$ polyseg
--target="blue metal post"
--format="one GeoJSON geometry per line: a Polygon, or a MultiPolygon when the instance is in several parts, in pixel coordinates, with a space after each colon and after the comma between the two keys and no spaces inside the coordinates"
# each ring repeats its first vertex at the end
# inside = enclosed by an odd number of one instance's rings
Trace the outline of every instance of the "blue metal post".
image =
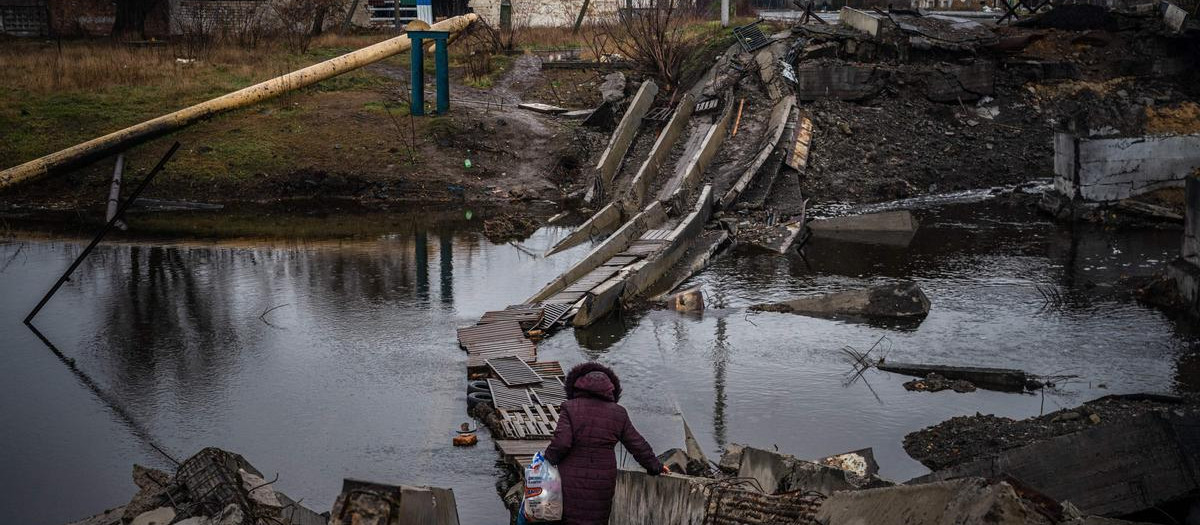
{"type": "Polygon", "coordinates": [[[412,88],[410,108],[410,113],[415,116],[420,116],[424,114],[423,107],[423,46],[422,38],[418,36],[413,36],[410,31],[411,51],[411,80],[412,88]]]}
{"type": "Polygon", "coordinates": [[[437,91],[436,96],[436,105],[438,114],[443,115],[448,112],[449,104],[449,91],[447,38],[437,38],[435,46],[436,82],[437,91]]]}

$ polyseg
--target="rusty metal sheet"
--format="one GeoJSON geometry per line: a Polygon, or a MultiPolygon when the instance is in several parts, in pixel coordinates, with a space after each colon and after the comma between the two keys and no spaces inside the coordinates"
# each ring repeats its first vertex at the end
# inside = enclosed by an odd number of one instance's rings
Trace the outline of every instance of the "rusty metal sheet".
{"type": "Polygon", "coordinates": [[[541,384],[542,378],[527,363],[516,357],[502,357],[487,360],[487,364],[492,370],[506,385],[514,387],[519,386],[541,384]]]}

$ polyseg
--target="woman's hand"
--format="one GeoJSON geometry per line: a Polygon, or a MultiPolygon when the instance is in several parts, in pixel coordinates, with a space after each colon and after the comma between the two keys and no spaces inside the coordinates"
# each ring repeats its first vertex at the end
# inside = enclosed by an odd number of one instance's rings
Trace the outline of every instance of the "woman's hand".
{"type": "Polygon", "coordinates": [[[671,472],[670,468],[668,466],[664,465],[663,464],[662,471],[660,471],[664,474],[670,474],[671,472]]]}

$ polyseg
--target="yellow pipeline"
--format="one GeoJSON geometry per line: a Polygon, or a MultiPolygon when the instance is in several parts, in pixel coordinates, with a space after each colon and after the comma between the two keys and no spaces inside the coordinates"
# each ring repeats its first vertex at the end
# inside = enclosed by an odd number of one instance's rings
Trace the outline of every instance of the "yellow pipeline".
{"type": "MultiPolygon", "coordinates": [[[[55,171],[124,150],[145,140],[177,130],[201,120],[223,112],[247,106],[373,63],[411,49],[411,42],[407,36],[402,35],[367,47],[260,83],[187,108],[182,109],[65,149],[5,170],[0,173],[0,188],[47,175],[55,171]]],[[[478,15],[472,13],[447,19],[433,25],[432,29],[456,33],[466,28],[477,19],[478,15]]]]}

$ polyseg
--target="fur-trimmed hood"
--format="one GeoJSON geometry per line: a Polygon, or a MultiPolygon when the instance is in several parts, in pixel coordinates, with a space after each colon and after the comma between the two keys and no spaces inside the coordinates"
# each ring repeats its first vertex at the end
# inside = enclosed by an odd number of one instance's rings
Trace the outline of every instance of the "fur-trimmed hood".
{"type": "MultiPolygon", "coordinates": [[[[576,383],[590,373],[595,372],[600,372],[607,376],[612,385],[612,401],[619,402],[622,390],[619,379],[613,370],[597,362],[588,362],[573,367],[569,372],[564,382],[567,399],[573,399],[582,395],[590,395],[594,397],[606,397],[597,392],[592,388],[576,388],[576,383]]],[[[592,381],[586,380],[587,386],[591,387],[592,381]]]]}

